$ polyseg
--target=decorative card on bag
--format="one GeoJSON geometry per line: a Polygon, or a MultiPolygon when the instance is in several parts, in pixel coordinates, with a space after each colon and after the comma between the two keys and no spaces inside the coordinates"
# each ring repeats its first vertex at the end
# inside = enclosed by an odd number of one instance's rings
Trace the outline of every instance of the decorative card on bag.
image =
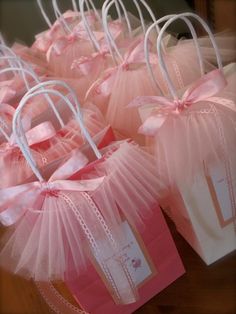
{"type": "MultiPolygon", "coordinates": [[[[128,314],[132,313],[173,282],[184,273],[184,269],[176,248],[161,211],[158,205],[153,209],[153,213],[150,217],[143,220],[145,227],[139,229],[133,228],[125,220],[121,225],[126,238],[120,250],[120,255],[124,261],[137,288],[138,298],[133,304],[117,304],[109,290],[106,286],[96,264],[93,260],[82,276],[74,278],[67,277],[66,283],[71,292],[80,305],[81,308],[90,313],[97,314],[109,313],[122,314],[128,314]]],[[[114,274],[116,274],[114,255],[112,256],[108,253],[105,257],[107,258],[110,266],[114,274]]]]}

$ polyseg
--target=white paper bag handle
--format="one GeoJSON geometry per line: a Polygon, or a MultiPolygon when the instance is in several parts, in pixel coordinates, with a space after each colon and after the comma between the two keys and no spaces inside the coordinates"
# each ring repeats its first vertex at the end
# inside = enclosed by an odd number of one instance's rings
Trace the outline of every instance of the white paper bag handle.
{"type": "MultiPolygon", "coordinates": [[[[144,35],[146,32],[146,25],[144,17],[142,7],[141,9],[140,3],[141,3],[149,14],[150,17],[153,23],[154,21],[155,23],[156,19],[155,14],[151,8],[145,0],[132,0],[134,3],[138,12],[142,27],[144,35]]],[[[160,30],[158,24],[156,27],[158,32],[160,30]]]]}
{"type": "MultiPolygon", "coordinates": [[[[8,72],[12,72],[15,76],[18,74],[16,70],[14,70],[16,67],[20,69],[21,71],[19,72],[22,77],[23,80],[27,90],[31,89],[30,88],[30,86],[23,70],[23,63],[18,57],[10,56],[1,56],[0,59],[8,61],[9,65],[9,67],[5,67],[4,70],[9,69],[10,71],[8,72]]],[[[0,74],[1,72],[3,70],[0,70],[0,74]]]]}
{"type": "Polygon", "coordinates": [[[123,58],[113,38],[109,29],[108,20],[108,14],[111,7],[115,4],[120,4],[121,7],[123,12],[124,12],[124,16],[127,24],[129,36],[131,37],[132,31],[131,24],[128,16],[128,12],[125,7],[124,3],[120,0],[105,0],[102,7],[102,19],[105,35],[109,49],[114,61],[116,61],[116,60],[115,54],[116,54],[120,60],[122,62],[123,62],[123,58]],[[115,53],[114,55],[113,48],[115,52],[115,53]]]}
{"type": "MultiPolygon", "coordinates": [[[[215,40],[214,36],[206,22],[199,16],[193,13],[183,13],[175,16],[167,20],[167,21],[161,30],[157,40],[157,48],[159,60],[160,68],[164,78],[168,85],[169,90],[173,98],[174,99],[178,99],[178,95],[170,76],[168,72],[167,67],[164,60],[163,53],[161,47],[161,43],[163,36],[170,24],[174,22],[179,19],[189,18],[193,18],[199,22],[207,33],[208,34],[216,55],[217,63],[219,69],[222,70],[223,68],[222,62],[219,50],[215,40]]],[[[165,17],[158,20],[161,22],[165,21],[165,17]]]]}
{"type": "MultiPolygon", "coordinates": [[[[30,71],[31,70],[27,69],[20,67],[15,67],[13,68],[5,68],[5,69],[0,71],[0,75],[5,73],[14,71],[17,72],[23,73],[28,75],[33,78],[36,83],[40,83],[40,81],[36,74],[32,71],[34,70],[30,71]]],[[[45,97],[53,111],[61,126],[62,127],[64,127],[65,124],[64,124],[63,120],[60,115],[53,102],[49,96],[50,95],[45,94],[45,97]]],[[[31,88],[26,86],[27,90],[30,91],[31,91],[31,88]]]]}
{"type": "Polygon", "coordinates": [[[52,28],[52,24],[53,25],[50,20],[45,10],[44,9],[43,5],[41,0],[37,0],[37,3],[41,13],[45,21],[49,28],[52,28]]]}
{"type": "MultiPolygon", "coordinates": [[[[1,43],[0,46],[0,51],[3,55],[4,56],[8,56],[8,55],[13,57],[17,59],[17,58],[22,61],[14,52],[12,49],[5,45],[5,43],[1,43]]],[[[10,67],[14,67],[15,65],[14,61],[13,63],[11,59],[9,59],[9,65],[10,67]]],[[[16,74],[15,72],[14,74],[16,74]]]]}
{"type": "Polygon", "coordinates": [[[66,21],[58,6],[57,1],[58,0],[52,0],[52,4],[54,12],[55,15],[58,21],[61,25],[65,31],[66,33],[71,34],[72,32],[72,30],[70,26],[66,21]]]}
{"type": "MultiPolygon", "coordinates": [[[[86,31],[88,35],[90,40],[92,43],[95,50],[99,52],[100,50],[100,46],[90,26],[89,25],[86,14],[85,13],[85,4],[88,10],[89,8],[88,1],[86,0],[80,0],[79,3],[80,11],[82,20],[86,31]]],[[[101,23],[101,18],[94,5],[92,1],[91,0],[91,4],[96,16],[101,23]]]]}
{"type": "MultiPolygon", "coordinates": [[[[24,132],[21,119],[20,120],[21,113],[24,107],[29,100],[34,97],[45,93],[60,97],[65,103],[69,108],[75,117],[81,128],[81,130],[92,149],[97,157],[98,158],[102,157],[98,149],[93,141],[84,124],[83,121],[81,112],[76,110],[71,102],[68,98],[58,91],[47,88],[49,89],[37,90],[33,93],[24,96],[20,102],[19,106],[16,110],[13,120],[13,133],[16,141],[21,151],[32,170],[35,175],[40,182],[44,182],[44,178],[42,176],[30,151],[24,132]]],[[[77,98],[75,92],[68,86],[74,99],[77,99],[77,105],[81,106],[80,105],[77,98]]],[[[54,85],[56,81],[49,81],[48,83],[54,85]]],[[[33,88],[37,88],[37,86],[33,88]]]]}
{"type": "MultiPolygon", "coordinates": [[[[147,65],[148,71],[154,83],[156,88],[158,89],[161,94],[163,94],[161,88],[158,83],[158,82],[155,77],[150,60],[149,53],[148,41],[151,31],[156,27],[154,26],[158,25],[164,21],[166,21],[178,15],[174,14],[176,15],[168,15],[161,18],[151,25],[147,31],[145,37],[145,41],[144,46],[146,63],[147,65]]],[[[191,33],[197,53],[200,67],[201,74],[203,75],[204,73],[204,62],[202,53],[199,44],[197,34],[190,20],[186,17],[181,17],[181,18],[187,25],[191,33]]],[[[164,46],[163,40],[162,39],[160,43],[163,54],[164,53],[166,53],[166,50],[164,46]]],[[[158,34],[159,35],[160,34],[160,30],[159,29],[158,34]]]]}

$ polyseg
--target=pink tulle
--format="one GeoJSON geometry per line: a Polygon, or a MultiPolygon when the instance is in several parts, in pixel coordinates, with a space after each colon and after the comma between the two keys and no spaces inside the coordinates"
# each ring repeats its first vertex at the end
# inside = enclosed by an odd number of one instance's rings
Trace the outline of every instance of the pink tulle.
{"type": "MultiPolygon", "coordinates": [[[[70,119],[64,128],[59,130],[53,137],[47,140],[33,145],[31,149],[37,165],[40,168],[70,153],[73,149],[81,147],[85,143],[83,134],[81,132],[80,127],[76,121],[70,119]]],[[[32,176],[32,172],[25,159],[17,146],[9,143],[3,143],[0,147],[0,174],[3,179],[0,184],[1,188],[19,184],[23,182],[28,178],[32,176]]],[[[83,112],[84,122],[87,129],[91,136],[93,137],[107,127],[101,115],[98,110],[84,109],[83,112]]],[[[44,120],[44,113],[37,122],[33,120],[32,124],[36,125],[44,120]]],[[[45,116],[49,119],[50,113],[45,116]]],[[[50,120],[55,122],[55,118],[50,120]]]]}
{"type": "Polygon", "coordinates": [[[235,65],[233,68],[225,70],[228,84],[225,88],[209,100],[201,101],[191,105],[179,114],[169,114],[163,125],[157,130],[154,137],[147,139],[147,144],[155,155],[158,170],[160,178],[170,187],[182,182],[188,182],[190,185],[196,174],[203,173],[205,167],[212,165],[222,165],[229,168],[233,174],[236,166],[236,140],[235,142],[236,134],[236,94],[232,83],[235,82],[235,65]]]}
{"type": "MultiPolygon", "coordinates": [[[[150,208],[155,204],[159,189],[162,184],[157,177],[153,158],[136,146],[125,142],[111,151],[106,153],[105,159],[95,162],[91,170],[82,171],[84,180],[96,180],[100,178],[104,178],[95,190],[91,189],[90,192],[56,191],[46,191],[39,194],[34,208],[27,209],[19,222],[11,227],[3,242],[5,243],[1,252],[1,265],[13,272],[42,281],[46,281],[50,279],[63,279],[65,271],[68,271],[68,261],[70,261],[69,272],[79,275],[86,265],[88,247],[92,249],[84,230],[84,225],[80,223],[83,219],[97,241],[104,239],[105,235],[102,225],[98,222],[100,212],[109,229],[118,242],[122,236],[119,232],[119,224],[124,216],[131,224],[142,225],[143,217],[150,215],[150,208]]],[[[81,177],[80,172],[76,176],[77,181],[81,177]]]]}

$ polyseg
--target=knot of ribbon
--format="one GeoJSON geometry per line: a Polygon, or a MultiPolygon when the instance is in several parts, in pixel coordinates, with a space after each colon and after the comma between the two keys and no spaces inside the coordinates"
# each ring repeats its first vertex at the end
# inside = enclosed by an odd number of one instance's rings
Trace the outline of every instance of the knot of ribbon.
{"type": "Polygon", "coordinates": [[[225,78],[220,69],[216,69],[207,74],[202,77],[192,86],[188,88],[181,99],[177,99],[171,100],[165,97],[159,96],[143,96],[135,98],[128,106],[129,108],[136,107],[141,107],[141,110],[145,111],[145,107],[152,106],[152,109],[149,115],[140,128],[139,133],[150,136],[154,136],[159,129],[170,115],[177,115],[182,113],[192,105],[202,101],[206,101],[211,102],[213,97],[223,89],[227,84],[227,83],[225,78]]]}
{"type": "Polygon", "coordinates": [[[70,158],[54,172],[48,181],[42,181],[44,182],[37,181],[6,188],[0,189],[0,221],[3,225],[8,226],[14,225],[24,215],[27,210],[40,210],[40,205],[47,196],[59,196],[61,192],[69,191],[82,192],[88,192],[96,190],[101,185],[104,180],[104,177],[99,177],[94,179],[82,180],[70,180],[68,179],[84,167],[88,163],[88,159],[78,150],[75,150],[70,158]]]}
{"type": "MultiPolygon", "coordinates": [[[[142,65],[146,63],[144,49],[143,38],[139,38],[139,39],[133,42],[129,47],[127,51],[124,55],[122,62],[118,65],[114,67],[107,69],[104,73],[102,78],[100,78],[93,83],[89,89],[86,95],[86,98],[88,98],[94,93],[106,97],[110,96],[115,79],[120,70],[125,71],[126,71],[130,70],[130,66],[133,65],[142,65]]],[[[152,62],[154,62],[154,58],[152,58],[152,62]]]]}

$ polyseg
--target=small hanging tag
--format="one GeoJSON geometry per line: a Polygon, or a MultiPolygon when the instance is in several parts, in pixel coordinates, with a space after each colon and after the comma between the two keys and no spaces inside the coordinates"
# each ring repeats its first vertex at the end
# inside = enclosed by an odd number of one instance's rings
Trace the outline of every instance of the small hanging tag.
{"type": "MultiPolygon", "coordinates": [[[[102,264],[105,264],[113,278],[114,282],[120,291],[126,287],[122,287],[122,281],[121,274],[118,270],[120,262],[128,272],[128,275],[136,288],[138,288],[143,285],[146,281],[151,279],[156,273],[156,271],[153,265],[145,247],[141,239],[138,239],[138,234],[136,235],[131,228],[127,221],[124,221],[121,225],[123,236],[122,242],[119,247],[118,253],[114,254],[107,242],[102,240],[98,241],[99,247],[102,248],[102,260],[100,260],[95,257],[95,266],[104,282],[106,283],[106,279],[102,273],[99,269],[102,269],[102,264]]],[[[117,303],[117,300],[113,297],[115,302],[117,303]]],[[[132,303],[137,300],[133,300],[132,303]]]]}
{"type": "Polygon", "coordinates": [[[236,201],[235,197],[236,193],[236,171],[233,173],[231,173],[231,178],[227,178],[223,163],[222,165],[210,166],[207,170],[207,179],[208,185],[215,207],[219,221],[221,226],[224,227],[233,222],[236,217],[235,201],[236,201]]]}

